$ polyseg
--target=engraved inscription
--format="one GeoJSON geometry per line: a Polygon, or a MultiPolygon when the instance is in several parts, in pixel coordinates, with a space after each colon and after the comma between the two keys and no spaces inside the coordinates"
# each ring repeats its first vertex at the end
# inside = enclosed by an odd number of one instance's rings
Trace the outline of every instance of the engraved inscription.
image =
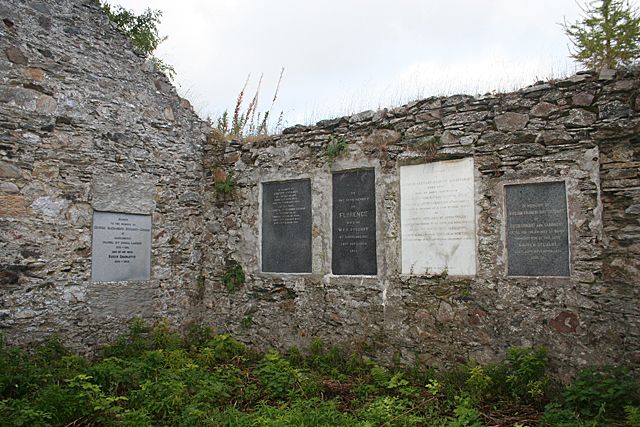
{"type": "Polygon", "coordinates": [[[272,203],[273,213],[272,221],[273,225],[284,225],[299,224],[301,221],[303,213],[308,210],[308,207],[301,204],[301,198],[299,193],[299,189],[289,186],[285,186],[277,189],[273,192],[273,199],[272,203]]]}
{"type": "Polygon", "coordinates": [[[475,275],[475,222],[473,158],[406,166],[400,167],[402,260],[402,274],[442,273],[446,269],[450,275],[475,275]]]}
{"type": "Polygon", "coordinates": [[[333,176],[333,238],[332,268],[333,274],[342,275],[377,275],[376,240],[375,174],[373,170],[336,173],[333,176]]]}
{"type": "Polygon", "coordinates": [[[127,281],[150,280],[151,220],[151,216],[134,214],[105,212],[94,211],[93,221],[92,264],[92,280],[97,282],[110,281],[127,281]]]}
{"type": "Polygon", "coordinates": [[[311,196],[310,179],[292,181],[263,183],[262,251],[262,271],[267,272],[301,273],[310,272],[312,268],[311,247],[311,227],[312,223],[311,208],[311,196]]]}
{"type": "Polygon", "coordinates": [[[506,228],[507,238],[508,274],[514,276],[569,276],[568,224],[567,217],[566,191],[564,182],[549,182],[544,183],[513,185],[505,186],[505,195],[507,219],[506,228]]]}

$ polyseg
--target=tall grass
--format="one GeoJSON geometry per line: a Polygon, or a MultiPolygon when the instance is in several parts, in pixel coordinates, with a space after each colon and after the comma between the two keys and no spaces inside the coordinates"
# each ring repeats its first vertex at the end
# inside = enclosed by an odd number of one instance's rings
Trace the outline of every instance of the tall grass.
{"type": "Polygon", "coordinates": [[[246,106],[244,107],[247,88],[251,79],[251,74],[248,75],[237,97],[231,118],[227,109],[211,123],[214,131],[217,135],[217,139],[226,140],[242,140],[251,137],[258,137],[280,132],[282,130],[284,113],[285,112],[281,111],[275,124],[271,122],[272,113],[276,102],[284,74],[284,67],[282,67],[279,76],[273,96],[269,108],[265,111],[260,112],[258,106],[263,77],[263,73],[259,77],[255,92],[246,106]]]}

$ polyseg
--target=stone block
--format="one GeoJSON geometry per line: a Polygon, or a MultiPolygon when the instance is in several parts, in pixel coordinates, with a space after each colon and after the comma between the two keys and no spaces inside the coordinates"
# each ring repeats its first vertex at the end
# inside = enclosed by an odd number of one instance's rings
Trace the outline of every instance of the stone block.
{"type": "Polygon", "coordinates": [[[579,92],[573,95],[572,98],[572,104],[575,106],[581,106],[586,107],[591,106],[593,102],[595,97],[592,93],[586,92],[582,91],[584,92],[579,92]]]}
{"type": "Polygon", "coordinates": [[[540,102],[534,106],[531,110],[531,114],[535,117],[547,117],[551,114],[558,110],[558,106],[554,104],[546,102],[540,102]]]}
{"type": "Polygon", "coordinates": [[[502,131],[515,131],[524,129],[529,120],[529,116],[526,114],[517,113],[513,112],[506,112],[506,113],[496,116],[494,120],[496,125],[497,130],[502,131]]]}
{"type": "Polygon", "coordinates": [[[143,174],[138,175],[118,174],[100,175],[93,178],[93,198],[92,205],[95,210],[111,212],[122,212],[144,214],[151,214],[155,208],[155,189],[157,178],[143,174]]]}
{"type": "Polygon", "coordinates": [[[19,187],[15,184],[11,182],[0,182],[0,191],[9,194],[15,194],[20,192],[19,187]]]}
{"type": "Polygon", "coordinates": [[[45,75],[45,71],[40,68],[28,67],[22,71],[24,76],[33,80],[37,81],[41,81],[44,79],[45,75]]]}
{"type": "Polygon", "coordinates": [[[7,162],[0,161],[0,178],[20,178],[22,175],[22,170],[17,166],[7,162]]]}
{"type": "Polygon", "coordinates": [[[564,122],[567,126],[574,127],[583,127],[592,125],[596,121],[597,117],[595,114],[583,109],[575,108],[570,111],[568,115],[564,120],[564,122]]]}
{"type": "Polygon", "coordinates": [[[5,49],[5,53],[8,60],[13,63],[20,65],[27,65],[28,61],[27,58],[20,48],[15,46],[11,46],[5,49]]]}
{"type": "Polygon", "coordinates": [[[29,215],[29,211],[26,206],[27,202],[23,196],[15,195],[0,195],[0,217],[9,217],[20,218],[29,215]]]}

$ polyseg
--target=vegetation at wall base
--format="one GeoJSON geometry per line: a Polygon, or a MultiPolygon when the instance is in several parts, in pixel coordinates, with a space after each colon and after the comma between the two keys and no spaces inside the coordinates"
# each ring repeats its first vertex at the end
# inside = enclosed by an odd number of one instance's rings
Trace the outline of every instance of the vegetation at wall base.
{"type": "Polygon", "coordinates": [[[516,426],[638,426],[640,415],[639,385],[629,371],[620,368],[590,369],[582,371],[573,383],[563,389],[546,374],[547,352],[541,348],[513,348],[508,351],[505,362],[484,366],[471,361],[447,371],[437,371],[428,367],[392,368],[381,367],[362,355],[344,348],[326,346],[317,338],[304,353],[293,347],[284,354],[274,350],[262,354],[253,352],[228,334],[215,335],[210,328],[195,325],[180,335],[163,320],[152,326],[134,318],[128,333],[99,351],[99,356],[92,360],[70,353],[55,337],[26,351],[0,343],[0,426],[84,425],[129,426],[426,426],[461,427],[492,425],[516,426]]]}

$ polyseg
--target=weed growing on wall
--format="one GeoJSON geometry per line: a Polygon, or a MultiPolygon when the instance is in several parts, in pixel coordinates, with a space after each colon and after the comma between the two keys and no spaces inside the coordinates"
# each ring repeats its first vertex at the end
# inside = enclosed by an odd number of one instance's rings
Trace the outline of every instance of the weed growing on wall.
{"type": "Polygon", "coordinates": [[[151,426],[161,425],[206,426],[234,425],[239,426],[414,426],[463,427],[492,425],[519,426],[553,426],[640,425],[640,405],[637,380],[627,371],[615,368],[585,370],[561,393],[552,395],[545,386],[537,394],[538,384],[551,382],[546,373],[547,354],[544,349],[516,348],[509,350],[505,362],[482,366],[472,361],[448,371],[438,371],[422,366],[407,368],[386,368],[344,347],[328,346],[316,338],[304,352],[293,347],[285,353],[272,350],[264,354],[254,353],[228,334],[215,335],[209,327],[193,325],[180,335],[164,321],[151,325],[134,318],[127,334],[100,350],[97,358],[91,361],[66,350],[59,340],[51,339],[28,350],[15,348],[0,342],[0,426],[62,426],[66,425],[151,426]]]}
{"type": "Polygon", "coordinates": [[[328,160],[329,165],[332,166],[335,160],[336,159],[347,151],[348,147],[348,143],[342,138],[337,138],[331,137],[330,143],[327,145],[326,152],[328,160]]]}
{"type": "Polygon", "coordinates": [[[245,274],[243,270],[241,265],[236,262],[232,262],[227,265],[222,279],[225,286],[230,292],[234,292],[241,286],[245,283],[245,274]]]}
{"type": "Polygon", "coordinates": [[[413,148],[416,151],[422,154],[427,161],[433,160],[436,156],[438,148],[441,146],[441,139],[440,135],[433,135],[422,139],[415,144],[413,148]]]}
{"type": "Polygon", "coordinates": [[[229,172],[228,174],[225,174],[224,179],[215,180],[214,185],[215,191],[219,194],[223,195],[227,195],[231,194],[236,184],[233,172],[229,172]]]}
{"type": "Polygon", "coordinates": [[[281,112],[275,124],[271,122],[273,109],[277,99],[284,73],[284,66],[281,70],[269,109],[263,112],[258,110],[260,92],[262,83],[263,75],[259,78],[256,89],[253,96],[245,108],[244,105],[247,88],[251,78],[250,73],[247,77],[243,86],[238,95],[234,109],[232,114],[225,110],[221,115],[214,120],[210,120],[216,139],[220,141],[224,141],[237,140],[241,141],[247,138],[265,136],[271,133],[276,133],[282,130],[284,112],[281,112]]]}

